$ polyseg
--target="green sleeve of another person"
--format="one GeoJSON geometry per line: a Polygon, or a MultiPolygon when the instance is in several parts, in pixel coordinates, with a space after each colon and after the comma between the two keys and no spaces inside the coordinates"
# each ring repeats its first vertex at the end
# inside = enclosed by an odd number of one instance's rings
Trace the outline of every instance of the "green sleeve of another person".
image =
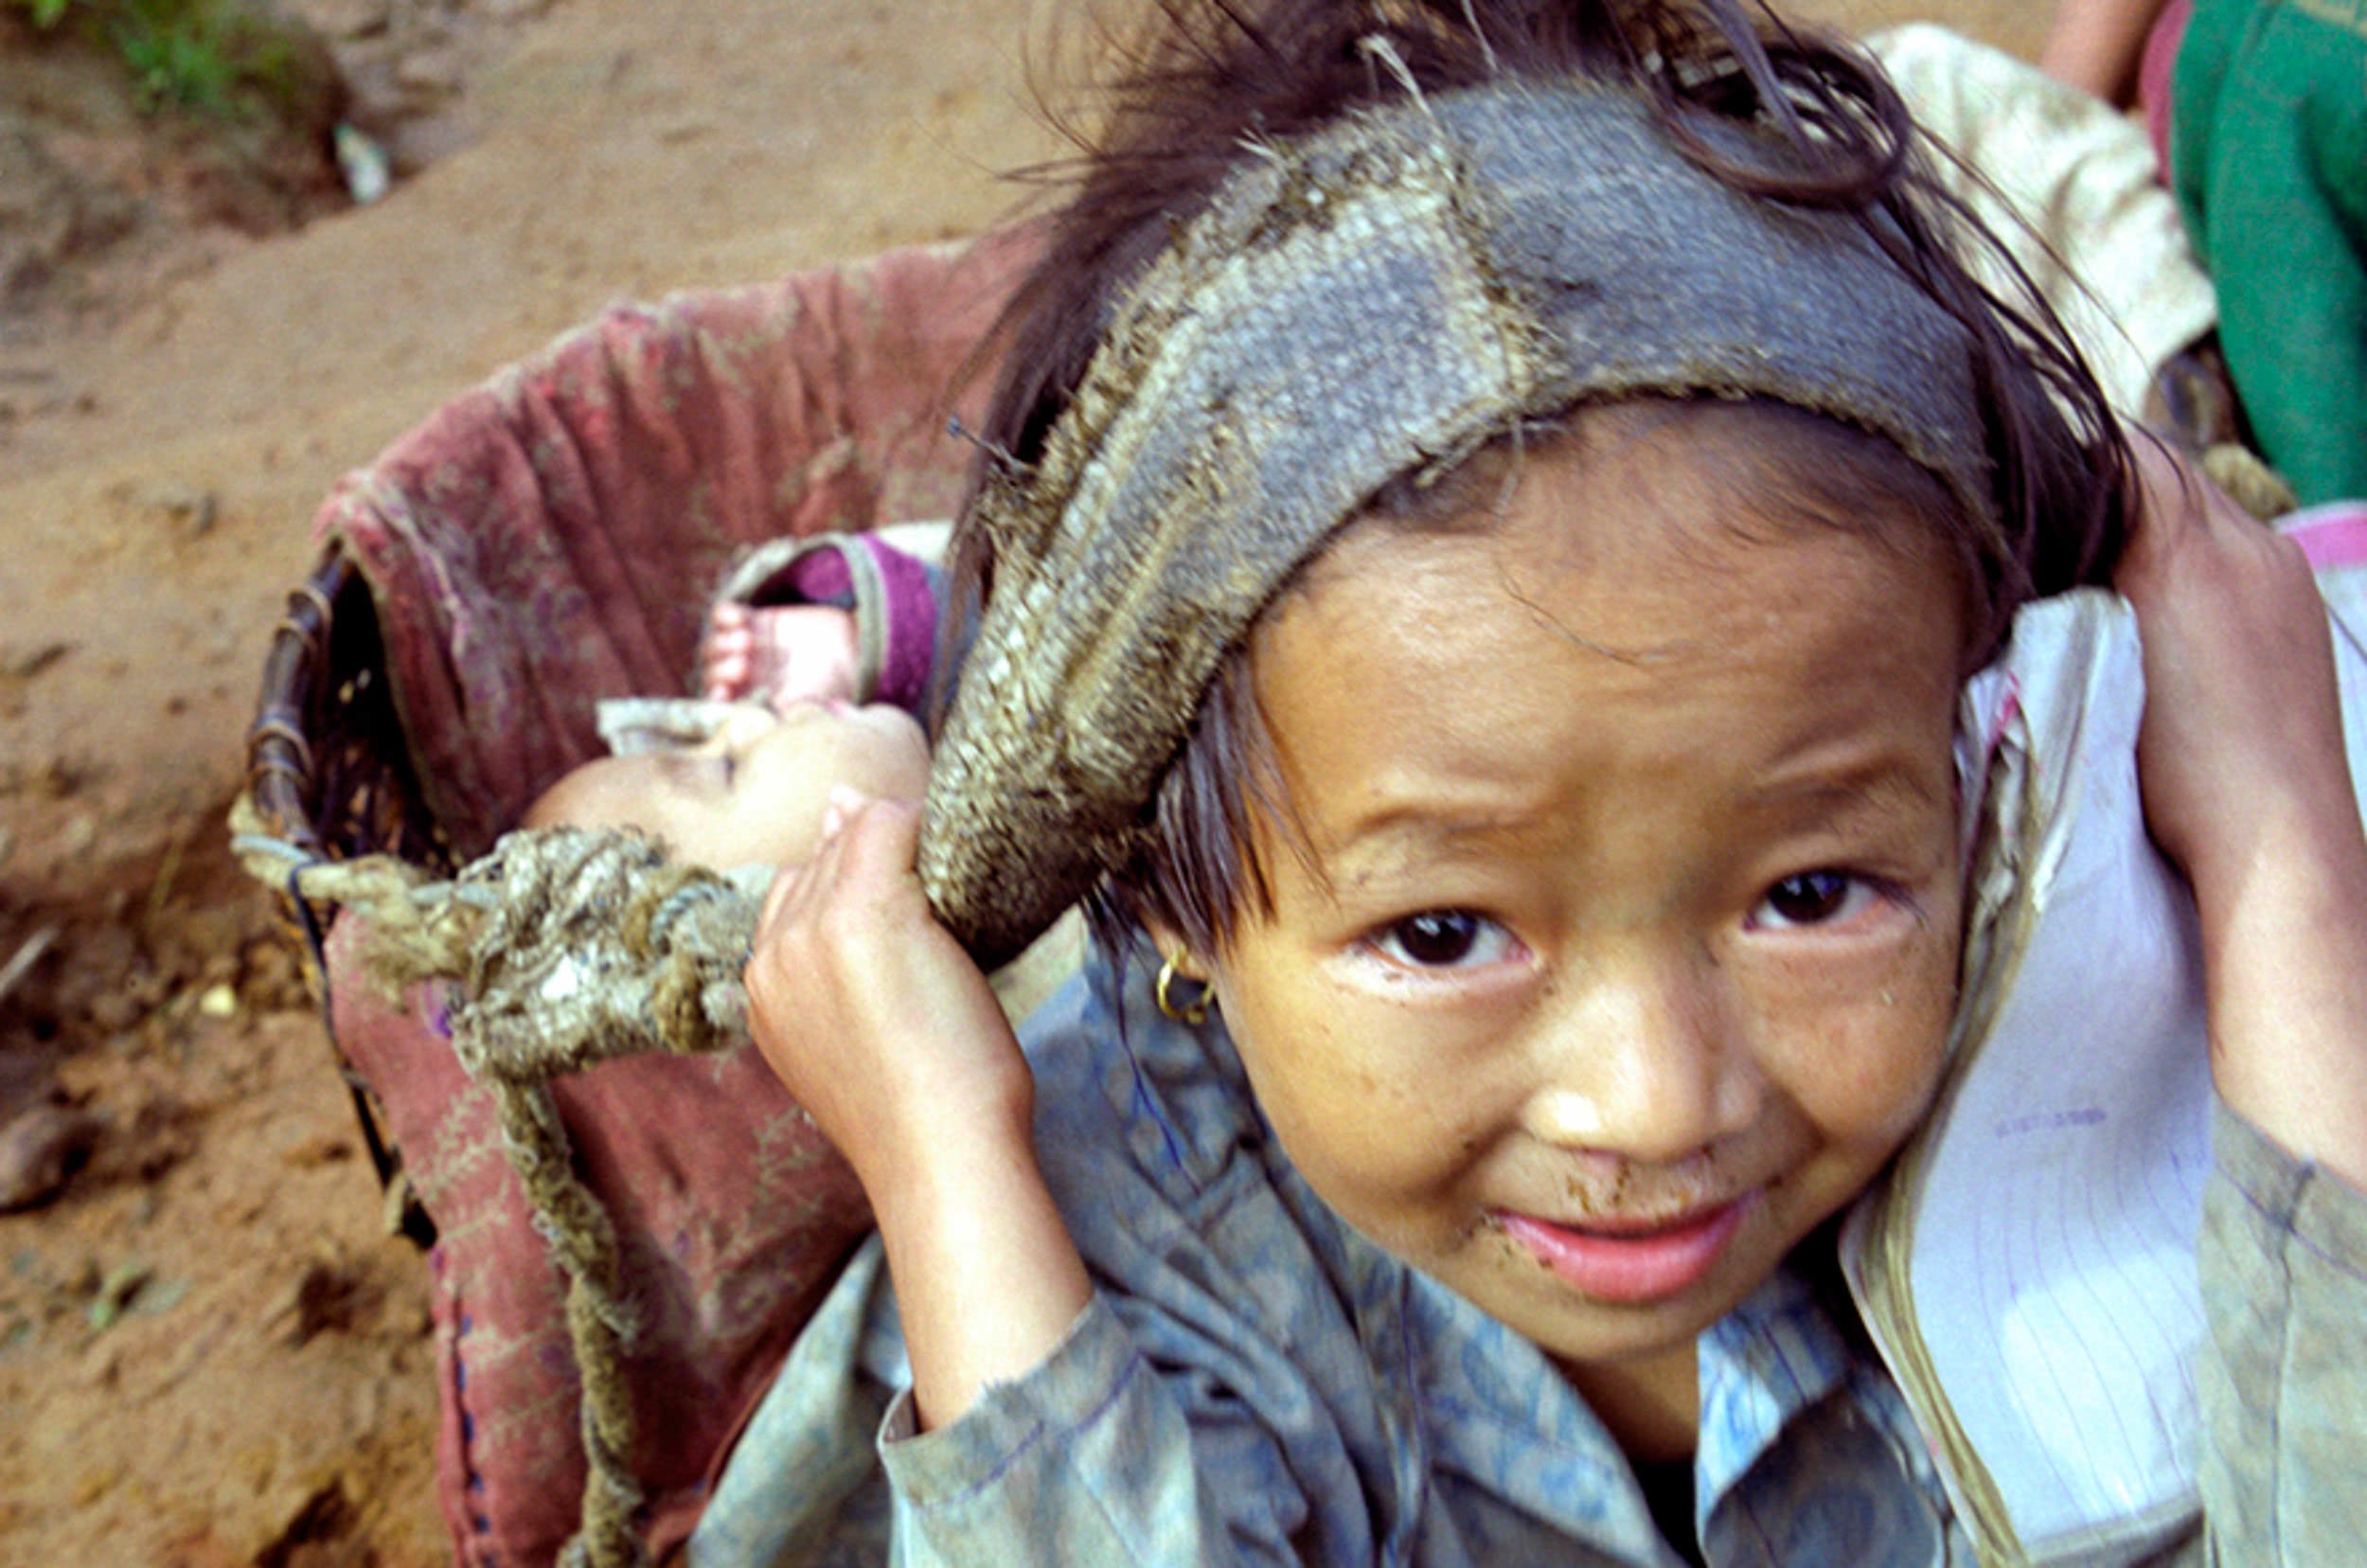
{"type": "Polygon", "coordinates": [[[2221,338],[2229,367],[2264,454],[2291,482],[2303,504],[2367,495],[2367,0],[2198,0],[2175,66],[2172,109],[2173,182],[2189,233],[2218,294],[2221,338]]]}

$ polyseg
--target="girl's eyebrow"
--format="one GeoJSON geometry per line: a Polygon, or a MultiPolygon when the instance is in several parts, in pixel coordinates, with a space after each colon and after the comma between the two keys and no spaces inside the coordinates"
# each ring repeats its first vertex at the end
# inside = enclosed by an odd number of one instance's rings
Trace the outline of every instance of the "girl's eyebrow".
{"type": "Polygon", "coordinates": [[[1309,846],[1329,876],[1371,876],[1388,867],[1389,861],[1408,859],[1465,841],[1517,833],[1548,813],[1537,809],[1505,809],[1445,803],[1406,801],[1384,804],[1351,820],[1341,832],[1327,834],[1309,846]]]}
{"type": "Polygon", "coordinates": [[[1886,755],[1836,770],[1812,768],[1775,776],[1753,787],[1744,798],[1753,807],[1814,810],[1834,812],[1866,810],[1891,811],[1952,804],[1952,775],[1945,775],[1905,755],[1886,755]]]}
{"type": "MultiPolygon", "coordinates": [[[[1952,779],[1902,752],[1887,752],[1837,767],[1808,766],[1771,770],[1740,792],[1738,802],[1748,809],[1826,815],[1898,813],[1953,804],[1952,779]]],[[[1428,799],[1386,801],[1358,813],[1338,829],[1311,840],[1308,847],[1336,873],[1369,859],[1434,848],[1465,840],[1516,834],[1552,813],[1544,808],[1428,799]]]]}

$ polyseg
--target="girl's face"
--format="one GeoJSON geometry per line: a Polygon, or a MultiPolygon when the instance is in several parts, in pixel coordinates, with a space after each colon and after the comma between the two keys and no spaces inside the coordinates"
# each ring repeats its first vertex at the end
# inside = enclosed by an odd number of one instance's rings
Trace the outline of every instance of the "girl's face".
{"type": "Polygon", "coordinates": [[[1963,618],[1952,573],[1920,543],[1932,528],[1902,511],[1837,525],[1760,512],[1693,465],[1716,433],[1696,429],[1600,454],[1531,454],[1499,514],[1462,530],[1356,529],[1260,624],[1252,668],[1292,811],[1258,828],[1275,909],[1247,916],[1213,967],[1216,990],[1262,1106],[1306,1179],[1353,1226],[1544,1346],[1585,1386],[1589,1365],[1691,1371],[1693,1337],[1752,1292],[1803,1236],[1863,1188],[1923,1114],[1940,1071],[1957,979],[1960,877],[1951,733],[1963,618]]]}

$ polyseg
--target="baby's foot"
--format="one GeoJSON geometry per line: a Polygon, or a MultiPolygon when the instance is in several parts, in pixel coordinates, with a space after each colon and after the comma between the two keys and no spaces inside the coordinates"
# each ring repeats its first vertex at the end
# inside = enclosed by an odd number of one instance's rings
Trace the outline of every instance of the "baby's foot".
{"type": "Polygon", "coordinates": [[[713,609],[702,659],[703,696],[717,701],[761,701],[780,711],[802,702],[857,700],[859,659],[854,616],[850,612],[828,606],[801,605],[760,609],[726,600],[713,609]]]}

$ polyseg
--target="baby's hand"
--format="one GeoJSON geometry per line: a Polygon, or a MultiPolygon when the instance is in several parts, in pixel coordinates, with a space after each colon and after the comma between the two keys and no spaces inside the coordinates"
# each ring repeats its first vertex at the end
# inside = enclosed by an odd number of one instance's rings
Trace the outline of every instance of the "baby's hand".
{"type": "Polygon", "coordinates": [[[779,712],[800,702],[857,700],[859,660],[855,621],[851,612],[819,604],[757,609],[726,600],[713,610],[702,655],[703,696],[714,701],[763,700],[779,712]]]}
{"type": "Polygon", "coordinates": [[[872,799],[835,790],[820,846],[807,865],[784,869],[768,899],[745,973],[754,1040],[785,1085],[855,1168],[882,1217],[901,1192],[927,1185],[938,1161],[1018,1149],[1031,1159],[1032,1078],[986,978],[929,909],[913,869],[920,815],[917,803],[872,799]]]}
{"type": "Polygon", "coordinates": [[[2301,552],[2141,436],[2135,444],[2145,484],[2145,508],[2115,581],[2139,616],[2147,690],[2137,761],[2151,834],[2193,882],[2199,917],[2214,1080],[2227,1105],[2291,1151],[2367,1190],[2367,846],[2343,749],[2329,621],[2301,552]]]}

